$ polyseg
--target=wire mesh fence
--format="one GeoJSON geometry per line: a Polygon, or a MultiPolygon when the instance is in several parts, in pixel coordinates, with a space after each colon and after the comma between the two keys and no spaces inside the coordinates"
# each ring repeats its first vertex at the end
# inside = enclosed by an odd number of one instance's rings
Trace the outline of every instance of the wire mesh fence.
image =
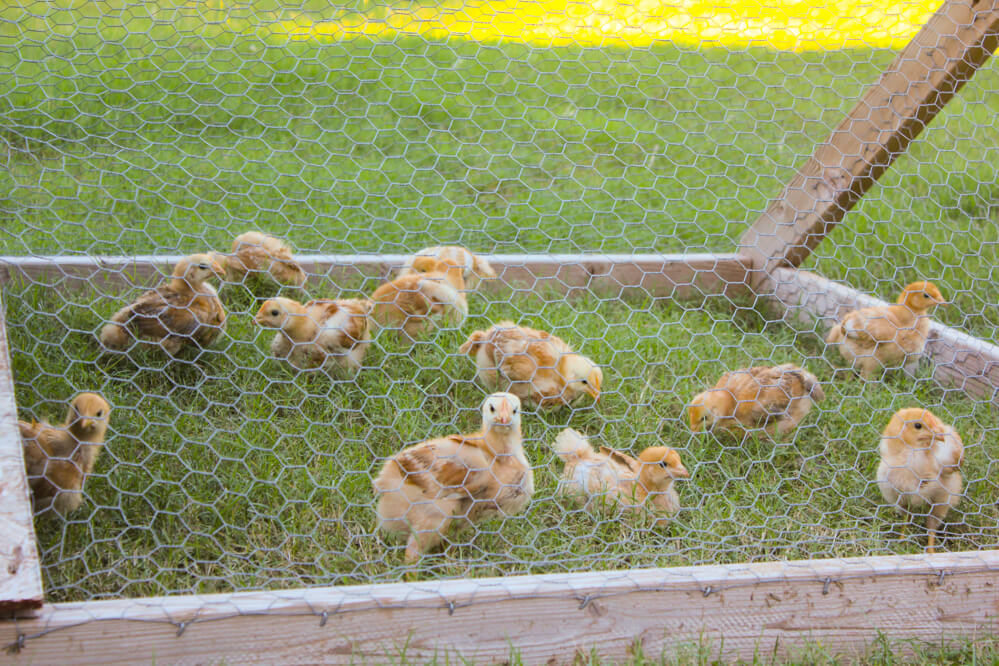
{"type": "MultiPolygon", "coordinates": [[[[628,290],[618,281],[532,277],[532,256],[558,254],[567,271],[580,267],[573,255],[725,253],[935,7],[911,2],[881,10],[828,4],[796,20],[798,9],[739,6],[723,21],[713,7],[572,3],[339,5],[211,2],[9,3],[0,10],[0,60],[7,72],[0,96],[2,255],[168,256],[155,280],[119,263],[83,285],[54,271],[31,279],[13,274],[2,290],[20,418],[61,422],[77,393],[98,392],[110,406],[105,445],[71,512],[40,506],[36,522],[48,600],[59,601],[426,579],[913,553],[926,548],[925,509],[913,520],[889,506],[878,485],[881,435],[898,409],[925,407],[963,439],[959,504],[946,518],[938,547],[954,551],[992,548],[999,532],[991,447],[999,422],[990,400],[939,389],[924,362],[865,378],[848,371],[821,331],[791,327],[749,288],[717,289],[718,267],[695,273],[682,300],[644,280],[628,290]],[[407,446],[479,429],[484,399],[498,388],[520,395],[498,409],[517,409],[533,489],[524,505],[478,516],[474,483],[466,473],[441,484],[474,524],[449,528],[441,545],[414,559],[402,540],[380,531],[375,479],[384,466],[418,478],[418,457],[393,463],[407,446]],[[792,373],[814,407],[792,427],[768,428],[780,415],[757,416],[746,432],[693,432],[689,405],[730,370],[785,364],[800,366],[762,384],[778,386],[792,373]],[[407,340],[377,294],[421,249],[462,245],[502,268],[496,278],[462,259],[430,266],[397,290],[443,316],[407,340]],[[121,325],[184,328],[177,347],[151,348],[102,334],[117,314],[194,253],[208,253],[183,268],[174,310],[129,311],[121,325]],[[293,245],[305,275],[286,286],[231,268],[236,237],[254,229],[293,245]],[[586,504],[564,491],[601,464],[630,479],[658,466],[657,479],[633,483],[621,496],[643,510],[623,510],[613,494],[586,504]],[[337,330],[339,350],[317,360],[272,329],[293,318],[337,330]],[[554,448],[566,427],[619,453],[582,466],[554,448]],[[357,274],[331,269],[331,255],[393,258],[357,274]],[[671,483],[670,510],[656,511],[635,497],[657,483],[671,483]],[[525,348],[508,351],[495,327],[527,327],[525,348]],[[633,460],[647,447],[669,447],[675,456],[633,460]],[[850,10],[857,21],[832,29],[825,17],[850,10]],[[529,357],[531,384],[508,365],[529,357]],[[277,297],[321,304],[302,313],[277,297]],[[561,365],[566,356],[588,361],[581,371],[561,365]],[[371,315],[370,335],[350,327],[371,315]],[[555,387],[536,392],[545,372],[555,387]]],[[[986,66],[816,252],[807,267],[892,302],[909,282],[932,280],[950,305],[932,318],[984,339],[996,337],[997,73],[986,66]]],[[[526,492],[525,477],[507,478],[489,466],[493,484],[526,492]]],[[[440,463],[461,455],[438,444],[430,457],[440,463]]]]}

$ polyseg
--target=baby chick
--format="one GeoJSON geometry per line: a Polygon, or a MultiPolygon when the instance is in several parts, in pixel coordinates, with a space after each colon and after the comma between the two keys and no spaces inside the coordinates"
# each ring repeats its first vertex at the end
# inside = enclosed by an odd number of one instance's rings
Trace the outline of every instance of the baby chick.
{"type": "Polygon", "coordinates": [[[374,305],[371,318],[381,326],[396,328],[408,335],[412,341],[430,324],[432,317],[454,316],[458,323],[463,321],[469,310],[464,292],[463,267],[428,257],[416,257],[413,261],[413,267],[417,272],[402,276],[380,286],[370,297],[374,305]]]}
{"type": "Polygon", "coordinates": [[[406,562],[411,563],[441,542],[454,522],[474,523],[492,514],[512,515],[522,511],[530,501],[534,490],[533,471],[525,455],[522,442],[520,401],[516,396],[506,393],[496,393],[486,398],[482,406],[482,430],[476,433],[431,439],[406,449],[389,459],[373,482],[378,498],[377,510],[381,526],[384,530],[409,534],[405,555],[406,562]]]}
{"type": "Polygon", "coordinates": [[[776,367],[760,366],[725,373],[713,388],[695,396],[688,408],[690,427],[694,433],[718,428],[735,434],[762,427],[770,435],[787,433],[794,429],[809,412],[813,404],[823,400],[825,396],[821,386],[813,374],[793,364],[784,364],[776,367]]]}
{"type": "Polygon", "coordinates": [[[933,283],[920,281],[909,284],[901,294],[895,305],[866,308],[850,312],[831,329],[826,339],[827,344],[836,345],[841,356],[864,377],[868,377],[880,368],[905,366],[918,359],[925,349],[930,327],[930,314],[934,307],[947,304],[938,289],[933,283]]]}
{"type": "Polygon", "coordinates": [[[479,380],[487,387],[495,386],[509,391],[544,408],[550,408],[570,405],[585,393],[598,401],[603,378],[602,370],[589,359],[575,352],[561,339],[547,332],[516,325],[509,321],[503,321],[489,329],[473,332],[459,350],[470,357],[477,363],[479,380]]]}
{"type": "MultiPolygon", "coordinates": [[[[558,492],[572,496],[584,496],[590,498],[606,496],[628,510],[640,510],[648,501],[653,512],[670,516],[676,513],[680,507],[678,494],[672,483],[676,478],[688,478],[689,474],[676,450],[661,446],[645,448],[637,460],[621,452],[602,446],[597,453],[582,434],[571,428],[566,428],[555,438],[554,449],[565,465],[558,492]]],[[[669,520],[665,517],[657,519],[657,524],[664,525],[669,520]]]]}
{"type": "Polygon", "coordinates": [[[85,480],[92,472],[104,442],[111,409],[107,402],[96,393],[81,393],[72,400],[65,422],[62,426],[53,426],[45,422],[31,422],[17,421],[22,439],[26,470],[36,513],[52,506],[63,516],[77,509],[83,502],[82,488],[85,480]]]}
{"type": "Polygon", "coordinates": [[[474,289],[482,279],[493,278],[497,275],[494,269],[486,259],[472,253],[464,247],[456,246],[437,246],[421,250],[407,260],[405,265],[399,273],[400,276],[408,275],[419,270],[414,268],[413,263],[418,257],[432,257],[450,264],[462,267],[464,278],[468,289],[474,289]]]}
{"type": "Polygon", "coordinates": [[[158,344],[171,355],[177,354],[185,345],[193,343],[201,347],[210,346],[225,329],[226,313],[215,289],[204,281],[214,276],[224,280],[224,271],[221,265],[209,254],[196,254],[181,260],[174,269],[171,279],[155,289],[146,292],[131,304],[112,316],[112,322],[104,326],[99,338],[106,348],[121,350],[130,345],[133,335],[148,342],[158,344]]]}
{"type": "Polygon", "coordinates": [[[255,231],[249,231],[234,238],[231,255],[219,255],[224,266],[228,280],[232,282],[244,283],[248,274],[259,275],[268,274],[275,282],[295,286],[301,286],[305,283],[307,276],[304,270],[294,259],[291,248],[280,239],[255,231]]]}
{"type": "Polygon", "coordinates": [[[962,477],[959,467],[963,460],[963,443],[956,431],[929,411],[921,408],[904,408],[895,413],[883,433],[880,445],[881,461],[877,471],[877,481],[884,499],[904,511],[923,514],[927,512],[926,525],[929,532],[927,549],[931,554],[935,551],[936,533],[950,509],[960,502],[962,487],[962,477]]]}
{"type": "Polygon", "coordinates": [[[303,305],[295,300],[281,297],[267,300],[259,310],[254,321],[262,327],[278,329],[270,347],[275,357],[288,360],[296,368],[322,367],[332,363],[344,368],[356,371],[361,369],[364,356],[371,340],[368,319],[373,303],[365,299],[349,299],[322,301],[311,301],[303,305]]]}

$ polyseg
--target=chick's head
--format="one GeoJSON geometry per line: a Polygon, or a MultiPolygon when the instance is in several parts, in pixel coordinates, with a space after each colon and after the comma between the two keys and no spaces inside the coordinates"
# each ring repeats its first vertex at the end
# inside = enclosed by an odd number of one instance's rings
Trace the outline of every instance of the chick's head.
{"type": "Polygon", "coordinates": [[[67,418],[67,426],[76,430],[89,437],[94,436],[101,437],[107,430],[111,407],[103,397],[95,393],[84,392],[78,395],[71,401],[70,408],[67,418]]]}
{"type": "Polygon", "coordinates": [[[265,301],[254,318],[255,322],[262,327],[283,329],[287,326],[291,317],[304,315],[304,307],[296,301],[281,296],[265,301]]]}
{"type": "Polygon", "coordinates": [[[521,422],[521,403],[518,397],[509,393],[499,392],[491,395],[486,398],[482,406],[483,430],[487,432],[494,429],[509,430],[519,429],[521,422]]]}
{"type": "Polygon", "coordinates": [[[709,390],[695,396],[688,407],[689,422],[691,431],[696,433],[710,431],[725,412],[733,400],[732,396],[728,391],[720,390],[709,390]]]}
{"type": "Polygon", "coordinates": [[[660,487],[675,479],[682,478],[689,478],[689,472],[682,463],[680,455],[672,448],[661,446],[647,448],[639,455],[639,459],[642,464],[642,479],[648,485],[660,487]]]}
{"type": "Polygon", "coordinates": [[[183,279],[192,284],[197,284],[205,281],[213,277],[223,280],[225,279],[225,271],[216,253],[203,253],[189,256],[181,260],[175,267],[172,277],[183,279]]]}
{"type": "Polygon", "coordinates": [[[897,302],[906,306],[914,312],[925,312],[933,308],[938,305],[945,305],[947,304],[940,291],[933,283],[924,281],[918,281],[907,285],[899,297],[897,302]]]}
{"type": "Polygon", "coordinates": [[[943,441],[945,437],[945,427],[942,421],[928,410],[921,408],[906,408],[898,411],[894,414],[883,434],[884,437],[900,440],[907,446],[918,449],[930,448],[935,441],[943,441]]]}
{"type": "Polygon", "coordinates": [[[581,390],[592,397],[595,402],[599,400],[603,378],[602,369],[586,357],[579,354],[572,353],[562,356],[559,362],[558,372],[567,387],[571,386],[581,390]]]}

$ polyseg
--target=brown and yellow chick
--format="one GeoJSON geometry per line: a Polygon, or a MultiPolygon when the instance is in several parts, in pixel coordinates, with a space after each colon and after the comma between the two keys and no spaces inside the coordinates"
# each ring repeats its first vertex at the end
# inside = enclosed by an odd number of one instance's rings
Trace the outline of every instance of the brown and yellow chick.
{"type": "Polygon", "coordinates": [[[924,352],[929,333],[931,312],[937,305],[947,305],[938,287],[929,282],[920,281],[909,284],[901,294],[894,305],[864,308],[850,312],[831,329],[826,339],[827,344],[836,345],[841,357],[864,377],[868,377],[881,368],[906,367],[917,360],[924,352]]]}
{"type": "Polygon", "coordinates": [[[452,318],[459,325],[467,315],[468,310],[462,266],[439,261],[431,257],[416,257],[413,262],[415,272],[397,278],[378,287],[370,299],[374,304],[371,317],[380,327],[396,329],[405,334],[412,340],[419,336],[436,318],[452,318]]]}
{"type": "Polygon", "coordinates": [[[767,435],[784,434],[794,429],[809,412],[814,404],[824,399],[824,391],[813,374],[794,364],[785,364],[778,366],[760,366],[729,372],[723,375],[713,388],[694,397],[688,408],[690,428],[695,433],[717,429],[739,435],[748,430],[763,428],[767,435]]]}
{"type": "Polygon", "coordinates": [[[421,250],[407,260],[399,275],[403,276],[419,271],[413,265],[415,260],[420,257],[430,257],[453,265],[462,267],[466,286],[470,289],[475,289],[481,280],[494,278],[498,275],[488,261],[483,257],[474,254],[462,246],[437,246],[421,250]]]}
{"type": "Polygon", "coordinates": [[[255,322],[262,327],[278,329],[270,348],[275,357],[287,360],[294,366],[300,369],[338,366],[355,372],[363,367],[363,360],[371,339],[368,316],[372,307],[372,302],[365,299],[347,299],[309,302],[304,305],[292,299],[278,297],[264,302],[255,317],[255,322]]]}
{"type": "Polygon", "coordinates": [[[679,497],[673,482],[677,479],[689,478],[689,474],[676,451],[664,446],[649,447],[642,451],[637,460],[627,454],[605,447],[595,451],[585,437],[574,429],[566,428],[555,438],[554,449],[565,465],[558,489],[561,494],[575,497],[585,497],[589,501],[604,497],[629,510],[639,510],[646,507],[654,513],[664,515],[656,522],[662,525],[680,509],[679,497]]]}
{"type": "Polygon", "coordinates": [[[307,276],[300,264],[294,258],[292,248],[278,238],[255,231],[250,231],[237,236],[233,242],[231,255],[219,255],[229,282],[245,283],[248,275],[260,276],[267,275],[277,283],[293,286],[302,286],[306,282],[307,276]]]}
{"type": "Polygon", "coordinates": [[[487,330],[474,331],[460,349],[461,353],[469,356],[477,364],[479,380],[486,386],[507,390],[526,401],[531,401],[543,408],[552,408],[570,405],[585,394],[598,401],[604,376],[601,368],[586,357],[573,351],[571,347],[558,337],[547,332],[517,325],[509,321],[503,321],[487,330]]]}
{"type": "Polygon", "coordinates": [[[104,442],[108,426],[111,408],[100,395],[93,393],[81,393],[72,400],[63,426],[53,426],[45,422],[17,422],[22,440],[26,470],[36,513],[51,507],[64,516],[80,507],[83,501],[82,489],[86,479],[92,472],[104,442]]]}
{"type": "Polygon", "coordinates": [[[174,355],[187,345],[193,344],[203,348],[215,343],[226,327],[226,313],[214,287],[205,281],[211,278],[225,279],[223,267],[209,254],[196,254],[181,260],[176,266],[170,279],[160,286],[143,294],[131,304],[115,314],[110,323],[104,326],[100,334],[101,343],[108,349],[123,350],[130,346],[134,338],[161,346],[169,354],[174,355]]]}
{"type": "Polygon", "coordinates": [[[877,481],[885,501],[905,511],[927,516],[926,525],[929,532],[927,550],[931,553],[935,551],[936,533],[951,508],[957,506],[961,498],[962,476],[959,468],[963,460],[963,442],[956,431],[929,411],[921,408],[904,408],[895,413],[883,433],[880,444],[881,461],[877,471],[877,481]]]}
{"type": "Polygon", "coordinates": [[[471,434],[455,435],[428,440],[404,450],[387,461],[373,483],[378,499],[377,510],[381,529],[409,534],[404,558],[407,563],[415,562],[422,554],[438,546],[454,523],[474,523],[490,515],[513,515],[526,508],[534,492],[533,471],[523,450],[520,402],[516,396],[506,393],[497,393],[487,397],[482,406],[482,430],[471,434]]]}

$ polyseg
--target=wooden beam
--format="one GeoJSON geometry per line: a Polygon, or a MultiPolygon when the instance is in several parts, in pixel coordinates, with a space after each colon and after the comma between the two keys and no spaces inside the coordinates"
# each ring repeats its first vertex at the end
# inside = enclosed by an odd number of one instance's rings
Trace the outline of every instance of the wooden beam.
{"type": "MultiPolygon", "coordinates": [[[[488,258],[500,276],[484,285],[491,292],[511,287],[531,290],[548,289],[569,295],[584,291],[595,291],[624,297],[645,295],[662,298],[701,298],[705,296],[748,294],[748,261],[736,254],[649,254],[595,255],[495,255],[488,258]]],[[[126,257],[28,257],[0,256],[0,284],[19,279],[58,288],[77,289],[89,286],[99,289],[151,286],[170,273],[180,256],[161,255],[126,257]]],[[[356,277],[388,278],[405,263],[406,255],[301,255],[296,257],[310,276],[309,289],[331,282],[335,286],[356,277]]]]}
{"type": "MultiPolygon", "coordinates": [[[[787,268],[774,269],[769,281],[764,284],[764,292],[784,310],[784,317],[791,325],[814,327],[821,336],[848,312],[862,307],[883,306],[887,303],[810,272],[787,268]]],[[[936,322],[932,322],[925,355],[933,363],[933,378],[943,386],[954,388],[999,404],[999,346],[992,344],[936,322]]]]}
{"type": "Polygon", "coordinates": [[[142,662],[289,662],[330,663],[444,660],[504,663],[515,651],[525,663],[566,663],[593,650],[605,659],[622,660],[638,646],[653,659],[699,643],[708,649],[712,659],[730,660],[788,655],[814,641],[834,655],[860,655],[883,633],[889,640],[939,643],[995,633],[997,628],[999,550],[979,552],[727,565],[425,582],[47,605],[38,618],[3,623],[3,642],[20,650],[8,658],[12,663],[119,664],[142,662]]]}
{"type": "Polygon", "coordinates": [[[798,266],[866,192],[985,62],[999,45],[999,0],[946,0],[824,143],[818,146],[810,159],[741,239],[740,249],[751,258],[755,269],[765,274],[780,266],[798,266]]]}
{"type": "Polygon", "coordinates": [[[42,581],[34,530],[33,515],[25,469],[22,443],[17,424],[17,413],[2,299],[0,292],[0,612],[22,611],[41,607],[43,597],[42,581]]]}

